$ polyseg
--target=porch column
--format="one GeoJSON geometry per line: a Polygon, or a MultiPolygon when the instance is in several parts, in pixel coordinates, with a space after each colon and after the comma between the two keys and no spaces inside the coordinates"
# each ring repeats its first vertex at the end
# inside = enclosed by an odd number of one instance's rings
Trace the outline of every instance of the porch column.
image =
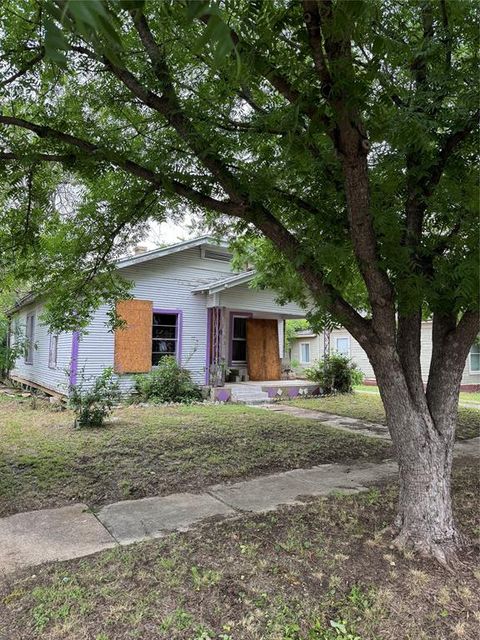
{"type": "Polygon", "coordinates": [[[207,309],[207,343],[206,366],[206,374],[205,379],[206,383],[215,386],[224,381],[224,359],[223,355],[224,351],[224,311],[222,307],[216,306],[207,309]]]}

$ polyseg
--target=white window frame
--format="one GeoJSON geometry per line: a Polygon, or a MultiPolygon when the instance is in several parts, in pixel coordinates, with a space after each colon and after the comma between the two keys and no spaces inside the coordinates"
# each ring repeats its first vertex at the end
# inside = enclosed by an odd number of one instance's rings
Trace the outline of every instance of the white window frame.
{"type": "Polygon", "coordinates": [[[468,358],[469,366],[469,373],[473,375],[480,375],[480,369],[476,370],[473,370],[471,365],[472,361],[471,356],[475,354],[471,354],[474,347],[477,347],[479,354],[480,352],[480,345],[477,345],[473,344],[469,352],[468,358]]]}
{"type": "Polygon", "coordinates": [[[348,336],[339,336],[335,338],[335,352],[341,355],[345,355],[346,357],[350,357],[351,351],[351,346],[350,337],[348,336]],[[345,354],[338,350],[338,340],[347,340],[347,353],[345,354]]]}
{"type": "Polygon", "coordinates": [[[24,363],[29,365],[33,365],[33,357],[35,341],[35,313],[31,313],[26,315],[26,330],[25,334],[26,340],[26,348],[25,352],[24,363]]]}
{"type": "Polygon", "coordinates": [[[310,364],[311,362],[311,343],[309,342],[301,342],[299,346],[299,351],[300,363],[303,364],[310,364]],[[309,359],[308,360],[304,360],[303,358],[302,349],[303,346],[308,346],[308,355],[309,359]]]}
{"type": "Polygon", "coordinates": [[[51,369],[57,369],[58,355],[58,346],[59,334],[50,333],[49,349],[48,354],[48,367],[51,369]]]}

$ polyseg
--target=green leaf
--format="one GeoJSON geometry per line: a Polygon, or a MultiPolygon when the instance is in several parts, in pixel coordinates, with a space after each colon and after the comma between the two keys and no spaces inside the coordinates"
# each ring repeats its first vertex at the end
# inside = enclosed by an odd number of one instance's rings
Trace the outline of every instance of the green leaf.
{"type": "Polygon", "coordinates": [[[67,50],[68,46],[64,33],[50,18],[46,17],[44,21],[45,35],[45,40],[44,44],[46,57],[58,65],[62,67],[66,68],[66,59],[64,51],[67,50]]]}

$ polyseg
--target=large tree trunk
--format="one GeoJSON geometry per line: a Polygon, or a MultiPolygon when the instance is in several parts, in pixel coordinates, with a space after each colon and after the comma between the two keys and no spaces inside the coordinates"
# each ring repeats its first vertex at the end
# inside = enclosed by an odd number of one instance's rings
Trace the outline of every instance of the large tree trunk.
{"type": "Polygon", "coordinates": [[[425,556],[434,557],[444,565],[453,563],[462,541],[453,517],[451,495],[451,475],[456,422],[456,409],[458,402],[459,381],[443,391],[450,396],[443,398],[444,412],[434,418],[422,386],[414,388],[409,382],[409,374],[395,349],[390,349],[389,354],[377,352],[377,357],[372,360],[387,417],[387,422],[394,446],[399,466],[399,498],[398,511],[395,523],[397,546],[411,548],[425,556]]]}
{"type": "Polygon", "coordinates": [[[451,496],[451,475],[455,426],[454,420],[448,425],[436,425],[432,422],[433,429],[426,428],[426,423],[432,419],[421,411],[396,406],[388,412],[391,431],[398,434],[404,429],[406,419],[409,423],[408,438],[395,438],[395,444],[399,466],[399,497],[398,512],[395,524],[398,531],[396,544],[401,547],[410,547],[424,555],[433,556],[443,564],[448,564],[453,561],[461,541],[453,518],[451,496]]]}

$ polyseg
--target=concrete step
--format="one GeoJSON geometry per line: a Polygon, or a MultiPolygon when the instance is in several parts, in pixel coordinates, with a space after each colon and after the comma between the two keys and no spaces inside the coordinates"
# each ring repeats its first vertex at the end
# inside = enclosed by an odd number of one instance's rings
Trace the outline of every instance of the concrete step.
{"type": "Polygon", "coordinates": [[[248,385],[231,387],[231,393],[232,401],[235,402],[245,404],[262,404],[270,400],[268,393],[264,392],[260,386],[248,385]]]}

